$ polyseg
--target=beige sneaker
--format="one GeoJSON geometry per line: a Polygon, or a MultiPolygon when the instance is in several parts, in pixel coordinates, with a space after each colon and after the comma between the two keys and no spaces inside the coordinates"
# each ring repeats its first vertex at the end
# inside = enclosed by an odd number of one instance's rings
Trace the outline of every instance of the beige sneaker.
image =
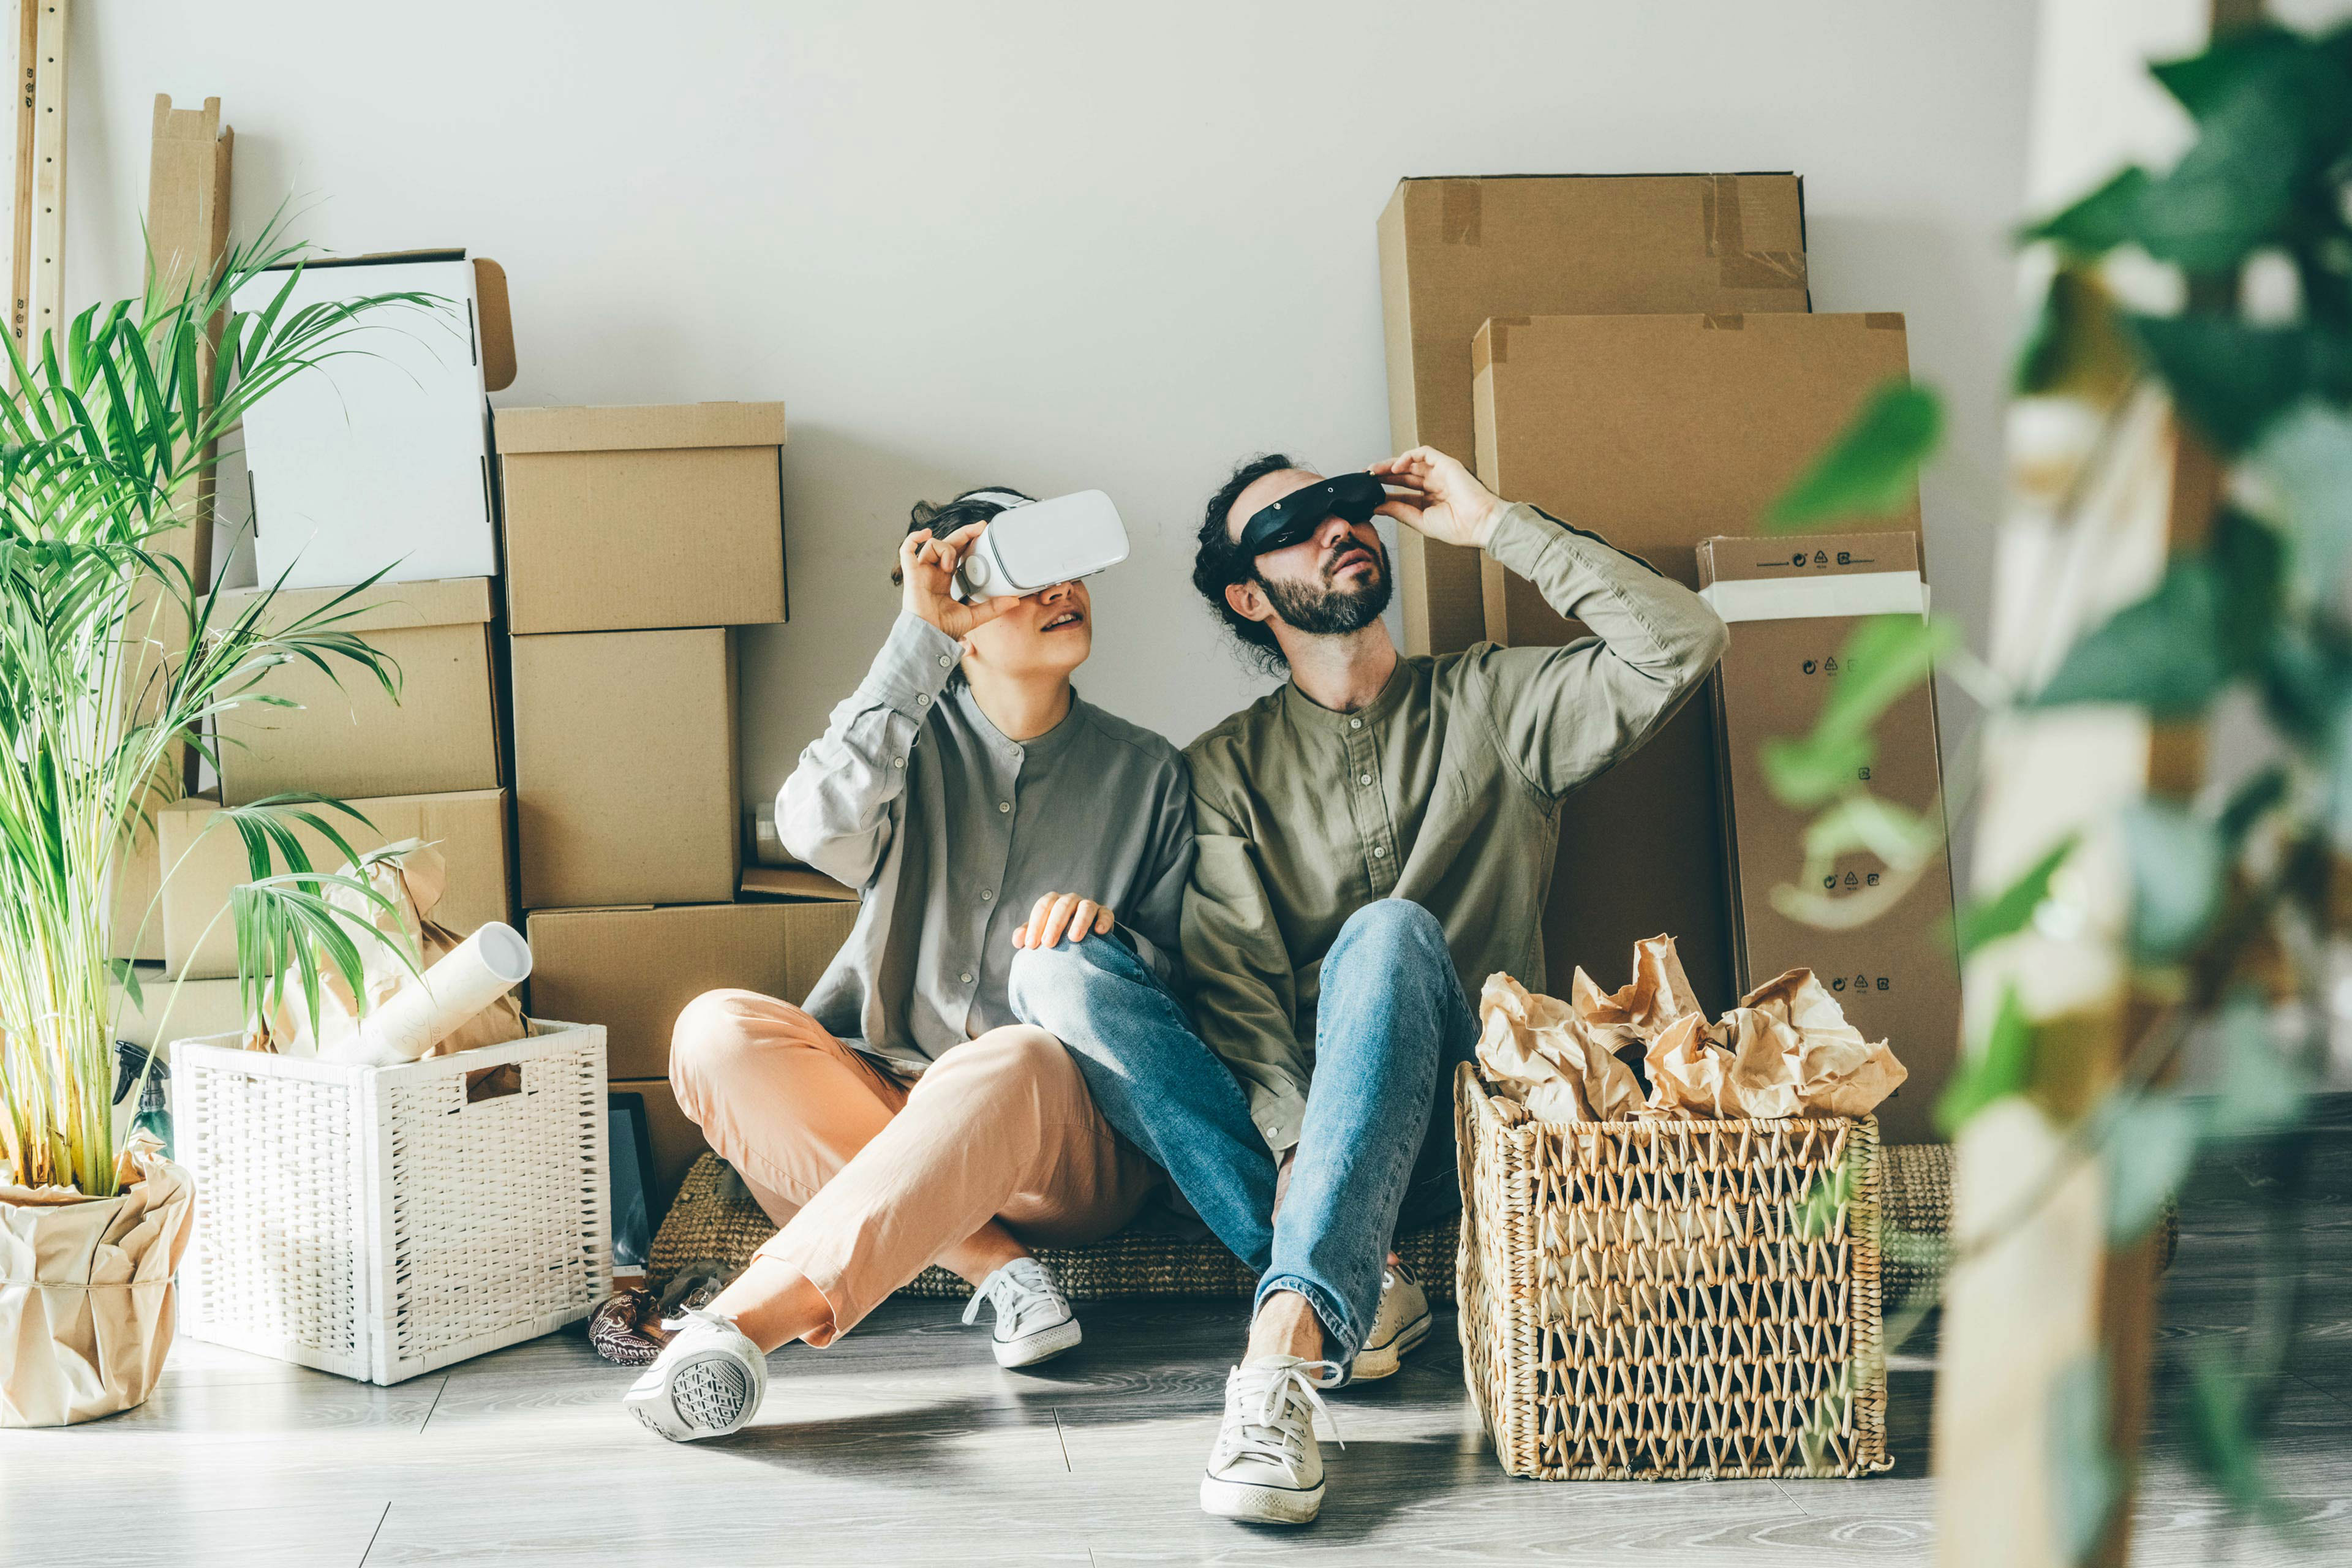
{"type": "Polygon", "coordinates": [[[1329,1415],[1318,1390],[1336,1384],[1340,1369],[1330,1362],[1305,1362],[1290,1355],[1253,1358],[1230,1371],[1223,1424],[1200,1488],[1201,1507],[1211,1515],[1254,1522],[1303,1524],[1315,1519],[1325,1491],[1323,1468],[1314,1430],[1315,1414],[1329,1415]]]}
{"type": "Polygon", "coordinates": [[[1433,1320],[1424,1289],[1402,1264],[1393,1264],[1384,1270],[1375,1317],[1363,1346],[1350,1364],[1349,1382],[1373,1381],[1391,1377],[1400,1369],[1402,1357],[1427,1339],[1433,1320]]]}

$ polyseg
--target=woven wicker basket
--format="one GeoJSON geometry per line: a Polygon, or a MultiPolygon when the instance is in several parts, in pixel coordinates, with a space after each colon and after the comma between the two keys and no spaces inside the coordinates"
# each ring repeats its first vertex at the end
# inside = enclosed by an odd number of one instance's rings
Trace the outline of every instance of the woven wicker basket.
{"type": "Polygon", "coordinates": [[[195,1183],[195,1229],[182,1268],[182,1328],[192,1337],[380,1384],[392,1384],[583,1320],[611,1288],[604,1028],[534,1021],[527,1038],[382,1069],[235,1049],[234,1037],[177,1044],[172,1052],[178,1154],[195,1183]]]}
{"type": "Polygon", "coordinates": [[[1456,1282],[1465,1376],[1507,1472],[1550,1480],[1855,1476],[1886,1468],[1885,1382],[1880,1339],[1877,1131],[1874,1119],[1764,1121],[1634,1121],[1557,1126],[1487,1092],[1466,1063],[1457,1077],[1456,1121],[1465,1207],[1456,1282]]]}

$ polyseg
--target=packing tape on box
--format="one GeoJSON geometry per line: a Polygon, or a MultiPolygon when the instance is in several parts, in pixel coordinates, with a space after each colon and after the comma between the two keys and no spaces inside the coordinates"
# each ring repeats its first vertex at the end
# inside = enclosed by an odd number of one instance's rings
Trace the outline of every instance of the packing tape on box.
{"type": "Polygon", "coordinates": [[[1928,605],[1928,589],[1918,572],[1883,572],[1802,577],[1719,580],[1699,591],[1725,623],[1900,614],[1926,615],[1928,605]]]}
{"type": "Polygon", "coordinates": [[[1805,288],[1807,280],[1807,262],[1803,251],[1748,249],[1745,242],[1745,219],[1738,175],[1721,174],[1711,177],[1703,188],[1703,216],[1707,236],[1708,253],[1717,258],[1718,282],[1724,287],[1778,290],[1805,288]]]}

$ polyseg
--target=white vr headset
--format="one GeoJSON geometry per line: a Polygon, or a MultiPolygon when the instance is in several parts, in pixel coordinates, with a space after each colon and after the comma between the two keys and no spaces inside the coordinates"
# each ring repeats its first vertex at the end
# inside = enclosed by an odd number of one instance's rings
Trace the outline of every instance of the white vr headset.
{"type": "Polygon", "coordinates": [[[1120,518],[1106,492],[1086,490],[1034,503],[1003,491],[982,491],[965,499],[996,501],[1007,508],[992,519],[957,569],[950,592],[961,603],[1003,595],[1026,595],[1058,584],[1095,574],[1128,558],[1129,543],[1120,518]]]}

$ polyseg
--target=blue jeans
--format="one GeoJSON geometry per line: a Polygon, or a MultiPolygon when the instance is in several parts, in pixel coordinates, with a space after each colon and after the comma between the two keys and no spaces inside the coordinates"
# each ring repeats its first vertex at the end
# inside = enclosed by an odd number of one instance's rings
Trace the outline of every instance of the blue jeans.
{"type": "Polygon", "coordinates": [[[1288,1190],[1272,1223],[1275,1169],[1240,1087],[1148,968],[1123,943],[1094,938],[1015,957],[1009,996],[1018,1016],[1055,1034],[1073,1054],[1104,1117],[1160,1165],[1211,1228],[1261,1278],[1256,1299],[1287,1289],[1307,1298],[1328,1331],[1329,1355],[1344,1363],[1358,1352],[1376,1310],[1381,1272],[1402,1211],[1418,1222],[1445,1214],[1457,1203],[1450,1093],[1454,1065],[1470,1058],[1478,1031],[1436,918],[1412,902],[1384,899],[1351,915],[1323,960],[1314,1071],[1288,1190]]]}

